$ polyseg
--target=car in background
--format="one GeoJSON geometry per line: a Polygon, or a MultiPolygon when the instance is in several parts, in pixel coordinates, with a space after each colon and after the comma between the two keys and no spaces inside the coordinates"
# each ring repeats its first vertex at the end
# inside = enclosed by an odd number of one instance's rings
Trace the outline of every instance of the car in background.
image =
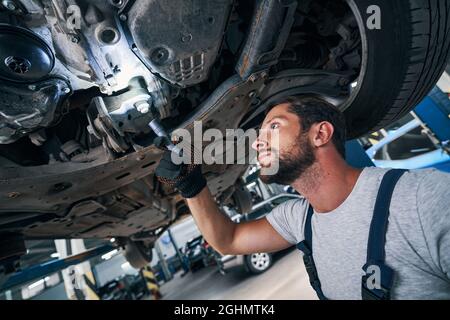
{"type": "Polygon", "coordinates": [[[436,87],[415,109],[414,111],[383,129],[367,136],[364,144],[368,146],[366,153],[372,160],[377,167],[387,168],[416,169],[435,168],[443,171],[450,172],[450,101],[445,93],[436,87]]]}
{"type": "Polygon", "coordinates": [[[110,281],[103,286],[98,289],[97,293],[101,300],[136,300],[140,299],[149,293],[145,280],[140,274],[136,275],[130,275],[128,274],[110,281]]]}
{"type": "Polygon", "coordinates": [[[214,250],[201,235],[188,241],[185,246],[183,252],[187,261],[188,266],[190,271],[193,272],[197,271],[214,263],[215,261],[215,256],[216,252],[214,250]]]}
{"type": "MultiPolygon", "coordinates": [[[[261,274],[268,270],[273,264],[275,255],[286,250],[284,250],[276,253],[255,253],[248,255],[219,255],[217,262],[220,273],[225,274],[232,269],[240,268],[244,268],[244,270],[250,274],[261,274]]],[[[304,198],[301,196],[296,194],[284,193],[283,194],[279,194],[254,205],[252,209],[249,213],[243,215],[238,213],[230,218],[237,223],[255,220],[263,218],[277,206],[286,201],[291,200],[304,198]]]]}

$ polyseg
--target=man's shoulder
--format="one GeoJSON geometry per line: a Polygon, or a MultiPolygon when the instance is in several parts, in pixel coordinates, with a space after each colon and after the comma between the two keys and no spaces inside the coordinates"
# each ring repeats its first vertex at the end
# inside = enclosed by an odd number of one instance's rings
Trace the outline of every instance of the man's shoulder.
{"type": "MultiPolygon", "coordinates": [[[[415,169],[407,170],[401,177],[395,186],[392,197],[392,204],[396,205],[399,204],[403,207],[408,207],[413,206],[420,201],[419,198],[423,198],[425,193],[428,198],[430,194],[435,192],[436,196],[442,193],[442,189],[448,189],[450,182],[450,174],[438,170],[433,168],[427,168],[425,169],[415,169]]],[[[381,183],[386,173],[395,169],[389,168],[369,167],[363,169],[362,178],[360,184],[364,186],[359,189],[362,190],[375,201],[377,195],[380,191],[381,183]]]]}
{"type": "Polygon", "coordinates": [[[401,178],[398,182],[394,190],[391,205],[395,210],[409,218],[411,217],[411,212],[416,211],[422,219],[429,216],[432,219],[436,218],[436,211],[445,211],[449,212],[448,207],[450,204],[450,174],[433,168],[427,168],[425,169],[418,169],[408,170],[401,178]]]}
{"type": "Polygon", "coordinates": [[[309,204],[309,202],[303,197],[297,197],[299,198],[294,198],[283,202],[274,208],[275,209],[286,211],[295,211],[303,209],[308,208],[309,204]]]}
{"type": "Polygon", "coordinates": [[[309,202],[303,197],[298,197],[300,198],[296,198],[289,200],[285,201],[272,209],[272,210],[267,216],[269,220],[274,220],[283,221],[287,223],[292,223],[294,224],[299,223],[304,220],[309,206],[309,202]]]}
{"type": "Polygon", "coordinates": [[[300,197],[285,201],[274,208],[266,217],[268,221],[277,232],[290,243],[294,244],[300,241],[303,237],[303,233],[306,214],[309,203],[304,197],[300,197]]]}
{"type": "Polygon", "coordinates": [[[435,178],[442,179],[450,179],[450,174],[447,172],[441,171],[435,168],[428,168],[424,169],[421,169],[409,170],[410,175],[411,174],[418,179],[422,180],[423,179],[427,180],[428,179],[437,179],[435,178]]]}
{"type": "Polygon", "coordinates": [[[449,187],[448,186],[450,182],[450,174],[433,168],[428,168],[424,169],[418,169],[408,170],[402,177],[399,182],[399,187],[408,193],[413,192],[417,194],[423,193],[425,191],[440,189],[445,186],[449,187]]]}
{"type": "MultiPolygon", "coordinates": [[[[437,180],[436,182],[444,181],[448,181],[450,178],[450,174],[445,172],[440,171],[434,168],[426,168],[424,169],[413,169],[407,170],[403,175],[399,181],[398,185],[409,188],[411,192],[412,191],[411,187],[418,186],[429,181],[437,180]]],[[[386,173],[395,169],[389,168],[369,167],[364,169],[365,175],[367,179],[374,178],[380,180],[380,183],[386,173]]]]}
{"type": "Polygon", "coordinates": [[[415,172],[413,172],[417,181],[417,186],[416,193],[417,201],[419,206],[427,204],[440,204],[441,209],[449,211],[447,209],[441,206],[449,203],[450,193],[450,174],[436,169],[428,169],[415,172]]]}

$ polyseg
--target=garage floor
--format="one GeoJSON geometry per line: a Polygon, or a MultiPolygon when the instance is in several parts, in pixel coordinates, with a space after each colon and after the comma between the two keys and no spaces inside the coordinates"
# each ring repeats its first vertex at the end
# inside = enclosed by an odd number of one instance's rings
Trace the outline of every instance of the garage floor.
{"type": "Polygon", "coordinates": [[[161,286],[161,292],[165,300],[185,299],[190,300],[203,299],[214,300],[218,299],[229,300],[239,299],[248,300],[261,300],[265,299],[274,300],[306,300],[317,299],[314,291],[310,286],[306,271],[299,253],[295,250],[288,253],[278,258],[273,266],[266,273],[256,276],[248,276],[243,269],[232,270],[224,276],[218,272],[216,267],[209,267],[181,277],[181,272],[175,275],[173,280],[161,286]]]}

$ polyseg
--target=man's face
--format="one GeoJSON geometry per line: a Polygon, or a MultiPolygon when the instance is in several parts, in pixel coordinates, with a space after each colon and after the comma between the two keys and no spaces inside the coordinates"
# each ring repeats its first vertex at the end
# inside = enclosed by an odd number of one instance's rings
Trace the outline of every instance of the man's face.
{"type": "Polygon", "coordinates": [[[315,161],[314,149],[309,140],[307,132],[303,133],[298,116],[290,112],[288,104],[281,104],[271,109],[262,124],[258,138],[253,144],[253,148],[257,150],[258,161],[261,166],[261,172],[260,177],[263,182],[268,183],[277,183],[285,185],[291,184],[305,172],[315,161]],[[269,169],[278,159],[278,171],[274,174],[266,174],[269,169]]]}

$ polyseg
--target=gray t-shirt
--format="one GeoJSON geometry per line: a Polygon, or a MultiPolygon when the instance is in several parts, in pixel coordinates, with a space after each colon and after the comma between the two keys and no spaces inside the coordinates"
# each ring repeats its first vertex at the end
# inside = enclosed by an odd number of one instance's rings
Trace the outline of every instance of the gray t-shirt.
{"type": "MultiPolygon", "coordinates": [[[[404,174],[396,186],[392,198],[388,228],[386,236],[386,264],[395,270],[394,285],[391,292],[392,299],[450,299],[450,175],[436,170],[413,170],[404,174]]],[[[365,263],[368,237],[373,210],[381,179],[388,170],[379,168],[365,168],[347,199],[334,211],[327,213],[314,214],[312,218],[313,246],[313,255],[324,294],[328,299],[361,299],[361,278],[363,274],[362,268],[365,263]]],[[[265,217],[278,233],[290,243],[296,244],[304,240],[304,226],[308,204],[306,200],[299,199],[284,202],[265,217]]]]}

